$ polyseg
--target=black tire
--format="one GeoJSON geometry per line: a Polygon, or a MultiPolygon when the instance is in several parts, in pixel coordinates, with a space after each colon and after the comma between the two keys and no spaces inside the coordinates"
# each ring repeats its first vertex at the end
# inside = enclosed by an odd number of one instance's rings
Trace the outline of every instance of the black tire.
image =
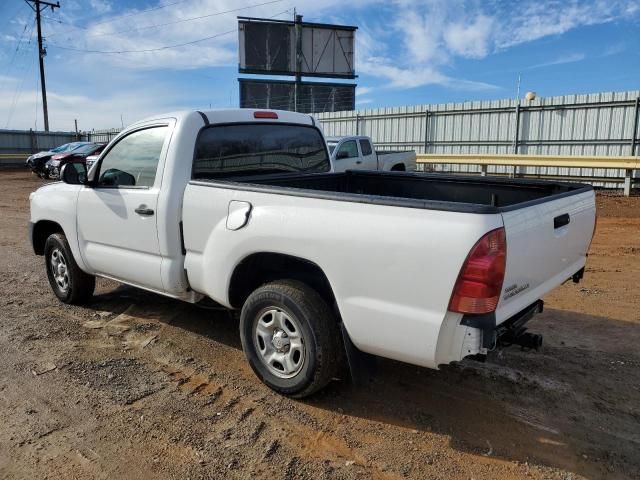
{"type": "Polygon", "coordinates": [[[81,304],[85,303],[92,297],[95,287],[95,277],[84,272],[79,268],[74,258],[64,233],[56,233],[49,236],[46,241],[44,251],[45,265],[49,282],[53,291],[60,301],[69,304],[81,304]],[[64,262],[64,268],[59,271],[55,265],[59,265],[64,262]],[[57,279],[54,273],[55,269],[57,273],[57,279]]]}
{"type": "Polygon", "coordinates": [[[252,369],[262,382],[277,392],[296,398],[306,397],[325,387],[336,374],[342,362],[343,354],[341,335],[337,321],[330,308],[317,292],[303,283],[295,280],[280,280],[263,285],[249,296],[242,309],[240,323],[240,335],[244,352],[252,369]],[[273,372],[273,367],[269,367],[260,352],[260,341],[257,337],[256,328],[264,313],[268,314],[270,308],[285,312],[299,328],[301,340],[304,346],[303,361],[298,372],[290,378],[282,378],[273,372]]]}

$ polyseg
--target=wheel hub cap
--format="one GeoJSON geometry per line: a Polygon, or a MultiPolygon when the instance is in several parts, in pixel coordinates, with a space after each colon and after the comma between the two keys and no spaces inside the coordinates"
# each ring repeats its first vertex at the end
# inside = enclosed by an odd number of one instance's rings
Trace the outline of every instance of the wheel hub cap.
{"type": "Polygon", "coordinates": [[[283,352],[287,350],[290,346],[290,342],[285,331],[277,329],[274,333],[272,339],[272,343],[277,352],[283,352]]]}
{"type": "Polygon", "coordinates": [[[53,278],[57,286],[61,291],[66,292],[69,287],[69,276],[65,257],[60,249],[56,248],[52,252],[50,259],[50,267],[53,278]]]}
{"type": "Polygon", "coordinates": [[[253,332],[254,344],[260,360],[273,374],[281,378],[290,378],[296,375],[302,370],[305,359],[306,348],[302,330],[296,318],[280,308],[270,307],[259,313],[254,323],[253,332]]]}

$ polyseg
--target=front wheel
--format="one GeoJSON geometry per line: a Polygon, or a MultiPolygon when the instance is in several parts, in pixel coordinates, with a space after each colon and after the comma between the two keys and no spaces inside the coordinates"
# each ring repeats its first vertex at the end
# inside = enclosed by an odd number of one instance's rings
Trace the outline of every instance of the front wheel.
{"type": "Polygon", "coordinates": [[[326,386],[338,370],[342,356],[341,338],[337,322],[329,307],[316,291],[301,282],[290,280],[281,280],[266,284],[254,291],[246,301],[242,309],[240,324],[240,330],[243,349],[252,369],[263,382],[275,391],[292,397],[301,398],[312,394],[326,386]]]}
{"type": "Polygon", "coordinates": [[[78,267],[64,234],[60,233],[56,233],[49,236],[45,244],[44,253],[49,283],[54,293],[62,302],[70,304],[80,304],[85,303],[92,297],[95,287],[95,277],[84,272],[78,267]]]}

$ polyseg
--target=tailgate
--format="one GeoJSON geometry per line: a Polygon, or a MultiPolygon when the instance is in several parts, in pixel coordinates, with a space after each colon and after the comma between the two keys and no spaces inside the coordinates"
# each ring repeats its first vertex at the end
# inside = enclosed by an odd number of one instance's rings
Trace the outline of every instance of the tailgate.
{"type": "Polygon", "coordinates": [[[592,190],[576,194],[550,197],[548,201],[531,206],[516,209],[502,213],[506,236],[507,252],[505,277],[500,300],[496,312],[496,323],[500,323],[537,300],[571,277],[585,265],[587,253],[594,230],[595,216],[595,192],[592,190]]]}

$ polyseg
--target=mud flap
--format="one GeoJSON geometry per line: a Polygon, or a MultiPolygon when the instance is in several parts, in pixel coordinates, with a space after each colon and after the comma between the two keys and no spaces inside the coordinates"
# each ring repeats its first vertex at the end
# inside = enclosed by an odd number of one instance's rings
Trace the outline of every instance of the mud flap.
{"type": "Polygon", "coordinates": [[[343,323],[340,323],[345,351],[350,372],[353,384],[359,386],[367,385],[373,378],[377,371],[377,357],[373,355],[360,351],[352,342],[348,333],[345,328],[343,323]]]}

